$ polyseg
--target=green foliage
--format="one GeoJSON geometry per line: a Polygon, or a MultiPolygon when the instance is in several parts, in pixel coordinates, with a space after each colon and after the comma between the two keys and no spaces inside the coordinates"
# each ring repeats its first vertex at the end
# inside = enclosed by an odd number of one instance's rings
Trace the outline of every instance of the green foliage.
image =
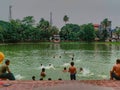
{"type": "Polygon", "coordinates": [[[118,40],[120,36],[120,28],[118,26],[115,31],[116,36],[117,34],[118,40]]]}
{"type": "Polygon", "coordinates": [[[102,23],[104,27],[104,29],[106,29],[108,25],[108,20],[109,19],[105,18],[102,23]]]}
{"type": "Polygon", "coordinates": [[[59,29],[55,26],[51,26],[50,31],[49,29],[49,33],[51,34],[51,36],[59,34],[59,29]]]}
{"type": "Polygon", "coordinates": [[[79,40],[78,33],[80,29],[80,27],[78,25],[74,24],[66,24],[66,25],[62,27],[60,33],[59,33],[61,37],[62,40],[67,40],[74,41],[79,40]]]}
{"type": "Polygon", "coordinates": [[[102,28],[100,34],[100,39],[101,41],[105,41],[109,36],[109,34],[107,30],[107,28],[109,25],[110,24],[108,19],[106,18],[100,23],[102,24],[102,28]]]}
{"type": "Polygon", "coordinates": [[[48,41],[51,36],[52,35],[50,30],[51,28],[50,23],[46,20],[43,18],[41,18],[41,19],[37,25],[37,29],[41,30],[40,31],[40,36],[42,41],[48,41]]]}
{"type": "Polygon", "coordinates": [[[22,21],[23,23],[24,24],[30,26],[34,25],[35,21],[35,20],[33,16],[26,16],[28,17],[24,17],[22,21]]]}
{"type": "MultiPolygon", "coordinates": [[[[66,41],[85,41],[89,42],[94,41],[95,37],[97,37],[101,39],[103,41],[105,41],[107,38],[108,37],[107,26],[109,26],[108,19],[104,19],[102,23],[103,27],[103,30],[101,32],[97,31],[94,30],[94,28],[93,24],[85,24],[80,26],[76,24],[66,24],[67,21],[69,21],[69,18],[66,14],[63,18],[63,20],[65,23],[65,25],[60,30],[55,26],[51,26],[49,22],[43,18],[41,18],[39,22],[35,26],[35,20],[33,16],[27,16],[22,19],[24,20],[15,19],[17,20],[10,20],[9,22],[1,21],[0,22],[0,42],[7,42],[14,43],[19,42],[34,41],[32,42],[39,41],[49,41],[52,36],[55,35],[59,34],[61,39],[61,40],[66,41]]],[[[120,32],[120,30],[118,30],[117,29],[116,34],[119,38],[120,32]]]]}
{"type": "Polygon", "coordinates": [[[108,37],[108,33],[106,29],[104,29],[101,34],[100,40],[101,39],[103,41],[105,41],[108,37]]]}
{"type": "Polygon", "coordinates": [[[89,42],[94,41],[95,37],[95,32],[94,27],[91,23],[89,24],[85,24],[81,26],[81,29],[79,33],[79,36],[82,41],[86,41],[89,42]]]}
{"type": "Polygon", "coordinates": [[[43,30],[45,30],[49,28],[50,26],[49,22],[43,18],[42,17],[37,26],[37,27],[43,30]]]}

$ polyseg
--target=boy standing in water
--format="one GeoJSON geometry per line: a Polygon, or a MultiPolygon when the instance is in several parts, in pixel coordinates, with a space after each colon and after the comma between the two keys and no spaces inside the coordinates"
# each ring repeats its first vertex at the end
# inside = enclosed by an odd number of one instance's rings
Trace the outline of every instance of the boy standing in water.
{"type": "Polygon", "coordinates": [[[72,65],[69,67],[70,79],[72,80],[76,80],[76,75],[77,71],[75,65],[74,67],[74,62],[69,63],[72,65]]]}
{"type": "Polygon", "coordinates": [[[45,68],[42,68],[42,70],[40,74],[40,75],[43,79],[46,75],[45,70],[45,68]]]}

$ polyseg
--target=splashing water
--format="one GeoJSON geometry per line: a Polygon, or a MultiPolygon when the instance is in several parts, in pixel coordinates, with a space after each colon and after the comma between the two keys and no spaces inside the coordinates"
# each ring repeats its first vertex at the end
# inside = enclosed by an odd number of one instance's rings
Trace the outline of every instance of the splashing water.
{"type": "Polygon", "coordinates": [[[24,76],[22,76],[19,74],[15,76],[16,80],[20,80],[24,79],[24,76]]]}

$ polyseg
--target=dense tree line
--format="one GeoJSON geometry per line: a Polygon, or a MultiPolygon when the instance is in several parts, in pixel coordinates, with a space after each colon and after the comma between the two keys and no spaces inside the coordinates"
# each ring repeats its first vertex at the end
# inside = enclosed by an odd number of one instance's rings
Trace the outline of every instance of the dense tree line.
{"type": "Polygon", "coordinates": [[[59,29],[55,26],[51,26],[48,21],[42,18],[41,19],[37,25],[35,25],[35,21],[33,16],[26,16],[28,17],[24,17],[23,20],[11,20],[10,22],[0,21],[0,42],[24,42],[31,41],[35,42],[36,41],[49,41],[49,38],[55,34],[58,34],[59,33],[59,29]]]}
{"type": "Polygon", "coordinates": [[[67,23],[69,20],[69,18],[66,14],[63,18],[63,20],[65,23],[65,24],[60,30],[55,26],[51,26],[49,22],[43,18],[41,18],[39,22],[36,24],[35,25],[35,20],[33,16],[29,16],[25,17],[21,20],[18,19],[14,20],[13,19],[8,22],[2,21],[0,21],[0,41],[1,43],[8,42],[26,42],[30,41],[34,42],[39,41],[50,41],[50,38],[54,36],[53,35],[59,34],[62,41],[85,41],[89,42],[94,41],[95,38],[97,37],[104,41],[108,37],[108,33],[106,31],[107,24],[106,21],[108,19],[103,20],[103,23],[105,27],[103,31],[102,32],[96,31],[95,32],[94,27],[92,23],[81,25],[69,23],[67,23]]]}

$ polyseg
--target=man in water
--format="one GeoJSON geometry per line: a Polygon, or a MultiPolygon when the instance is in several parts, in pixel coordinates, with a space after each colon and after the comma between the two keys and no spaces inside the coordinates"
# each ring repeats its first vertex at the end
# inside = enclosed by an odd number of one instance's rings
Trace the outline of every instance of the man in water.
{"type": "Polygon", "coordinates": [[[76,80],[76,75],[77,71],[75,65],[74,67],[74,62],[69,63],[72,65],[69,67],[70,79],[72,80],[76,80]]]}
{"type": "Polygon", "coordinates": [[[3,64],[0,68],[0,78],[5,78],[11,80],[15,80],[15,78],[13,74],[11,72],[8,66],[10,65],[10,60],[6,60],[4,66],[3,64]]]}
{"type": "Polygon", "coordinates": [[[113,80],[113,79],[120,80],[120,59],[117,59],[116,62],[116,64],[115,64],[110,72],[110,79],[113,80]]]}

